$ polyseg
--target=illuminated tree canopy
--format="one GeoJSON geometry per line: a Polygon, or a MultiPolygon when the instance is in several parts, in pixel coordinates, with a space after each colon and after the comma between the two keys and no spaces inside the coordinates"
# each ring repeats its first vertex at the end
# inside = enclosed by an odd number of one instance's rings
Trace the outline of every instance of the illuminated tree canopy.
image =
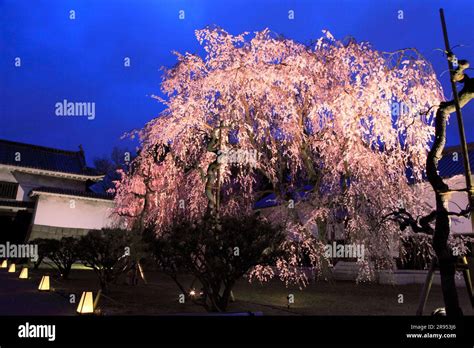
{"type": "Polygon", "coordinates": [[[137,133],[141,143],[140,152],[116,187],[116,213],[124,218],[129,226],[154,226],[157,239],[167,226],[182,218],[198,221],[208,214],[218,216],[234,216],[251,212],[256,201],[273,191],[281,208],[270,214],[271,219],[285,224],[288,238],[281,246],[290,252],[277,262],[278,273],[267,267],[256,267],[251,274],[262,280],[277,275],[285,281],[307,282],[307,278],[299,269],[304,259],[317,271],[324,260],[322,233],[314,234],[308,226],[315,223],[322,232],[324,227],[343,223],[345,239],[366,244],[366,257],[361,262],[361,278],[369,277],[374,268],[392,262],[388,243],[401,232],[394,222],[382,223],[382,217],[402,205],[414,213],[423,209],[409,183],[422,180],[429,145],[434,133],[433,116],[444,95],[430,64],[414,48],[388,53],[375,50],[369,44],[352,39],[340,41],[327,32],[313,44],[306,45],[273,35],[269,30],[248,34],[232,35],[221,29],[208,27],[195,33],[206,53],[204,58],[196,54],[176,54],[178,63],[164,73],[162,88],[165,98],[157,97],[167,108],[137,133]],[[294,208],[287,205],[290,198],[295,201],[294,208]],[[236,155],[229,159],[232,150],[236,155]]]}

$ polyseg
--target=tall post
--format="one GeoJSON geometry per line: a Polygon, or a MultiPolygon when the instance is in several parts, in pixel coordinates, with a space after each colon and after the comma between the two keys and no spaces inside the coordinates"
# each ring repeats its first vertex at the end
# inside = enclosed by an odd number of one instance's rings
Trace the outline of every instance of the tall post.
{"type": "Polygon", "coordinates": [[[472,183],[471,171],[468,153],[468,149],[466,140],[461,108],[459,102],[459,98],[454,78],[454,70],[453,61],[449,58],[453,56],[449,42],[446,24],[444,15],[444,11],[441,7],[440,11],[440,15],[444,39],[447,56],[448,66],[450,74],[450,80],[453,94],[453,98],[455,106],[460,139],[465,173],[466,186],[471,214],[471,228],[474,233],[474,189],[472,183]]]}

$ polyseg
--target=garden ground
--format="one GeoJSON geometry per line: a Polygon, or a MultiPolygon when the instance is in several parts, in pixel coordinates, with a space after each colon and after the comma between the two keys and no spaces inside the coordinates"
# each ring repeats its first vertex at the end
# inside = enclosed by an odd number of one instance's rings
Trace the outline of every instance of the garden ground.
{"type": "MultiPolygon", "coordinates": [[[[284,284],[277,280],[261,284],[257,282],[250,283],[245,279],[241,279],[234,288],[235,302],[231,303],[228,312],[260,312],[264,315],[414,315],[418,304],[421,285],[392,286],[369,283],[358,284],[341,281],[320,281],[312,283],[302,290],[295,287],[286,288],[284,284]],[[291,293],[294,297],[294,302],[289,308],[287,298],[291,293]]],[[[165,315],[206,313],[203,308],[190,302],[182,304],[178,301],[180,291],[172,280],[161,272],[145,272],[148,283],[146,286],[141,280],[137,286],[127,285],[123,277],[111,286],[110,294],[101,296],[99,307],[104,315],[165,315]]],[[[62,315],[73,314],[76,304],[69,304],[70,295],[75,293],[77,301],[82,291],[87,290],[97,292],[98,283],[93,271],[80,266],[73,269],[68,280],[63,280],[53,276],[50,283],[55,292],[49,296],[61,298],[65,308],[58,309],[55,299],[53,309],[45,310],[44,315],[56,314],[62,315]]],[[[21,299],[32,301],[30,295],[25,296],[24,292],[31,294],[44,273],[54,275],[53,269],[41,268],[37,271],[31,270],[29,280],[12,279],[16,276],[9,274],[9,286],[0,285],[0,292],[4,302],[9,296],[11,303],[17,303],[21,299]],[[19,285],[15,292],[10,289],[15,281],[19,285]],[[32,286],[25,286],[27,281],[32,286]]],[[[424,314],[428,314],[436,308],[443,307],[441,288],[433,285],[424,314]]],[[[474,315],[465,287],[458,289],[462,309],[466,315],[474,315]]],[[[41,315],[41,306],[32,310],[32,314],[41,315]]],[[[38,298],[34,298],[35,303],[31,303],[32,308],[37,305],[38,298]]],[[[187,277],[188,283],[192,283],[192,277],[187,277]]],[[[41,294],[42,298],[47,298],[48,294],[41,294]]],[[[26,314],[24,304],[22,314],[26,314]]]]}

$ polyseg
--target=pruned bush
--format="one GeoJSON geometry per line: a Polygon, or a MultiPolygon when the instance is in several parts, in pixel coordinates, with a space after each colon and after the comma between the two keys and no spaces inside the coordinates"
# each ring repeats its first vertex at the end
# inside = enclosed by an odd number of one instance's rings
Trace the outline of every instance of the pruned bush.
{"type": "Polygon", "coordinates": [[[221,219],[219,228],[210,218],[198,223],[183,221],[177,222],[156,239],[154,253],[160,268],[174,280],[182,291],[186,294],[190,291],[178,278],[178,274],[182,272],[194,275],[201,284],[203,293],[201,298],[193,300],[203,306],[209,311],[225,311],[229,302],[231,291],[236,281],[257,265],[273,265],[281,253],[281,244],[284,240],[285,236],[282,228],[271,224],[254,215],[238,217],[226,217],[221,219]]]}
{"type": "Polygon", "coordinates": [[[78,239],[71,237],[64,237],[59,240],[55,239],[36,239],[30,243],[38,245],[38,259],[35,263],[35,268],[38,268],[41,262],[46,262],[45,258],[52,262],[53,267],[58,271],[60,277],[64,279],[68,279],[72,266],[78,259],[78,239]]]}
{"type": "Polygon", "coordinates": [[[79,255],[80,259],[84,265],[93,269],[98,278],[102,291],[108,293],[110,283],[116,280],[118,276],[124,273],[130,269],[133,244],[134,239],[131,232],[119,229],[104,229],[99,231],[95,230],[82,237],[79,242],[79,255]]]}
{"type": "Polygon", "coordinates": [[[41,264],[51,249],[50,246],[50,242],[49,244],[50,239],[38,238],[36,239],[31,241],[30,244],[37,245],[38,249],[38,253],[37,258],[34,262],[33,266],[35,270],[38,269],[41,264]]]}

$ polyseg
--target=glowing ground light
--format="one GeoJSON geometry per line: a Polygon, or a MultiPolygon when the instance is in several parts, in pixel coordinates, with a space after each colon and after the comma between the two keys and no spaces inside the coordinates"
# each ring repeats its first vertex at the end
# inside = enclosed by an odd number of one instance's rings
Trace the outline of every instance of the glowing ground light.
{"type": "Polygon", "coordinates": [[[28,279],[28,269],[27,267],[23,267],[20,273],[19,278],[22,279],[28,279]]]}
{"type": "Polygon", "coordinates": [[[8,273],[15,273],[16,271],[16,266],[13,262],[8,269],[8,273]]]}
{"type": "Polygon", "coordinates": [[[7,260],[5,260],[1,263],[0,268],[5,269],[8,267],[8,263],[7,260]]]}
{"type": "Polygon", "coordinates": [[[50,289],[50,277],[48,276],[43,276],[39,285],[38,290],[41,291],[49,291],[50,289]]]}
{"type": "Polygon", "coordinates": [[[93,314],[94,312],[94,308],[93,293],[91,292],[82,292],[81,298],[77,308],[77,313],[82,314],[93,314]]]}

